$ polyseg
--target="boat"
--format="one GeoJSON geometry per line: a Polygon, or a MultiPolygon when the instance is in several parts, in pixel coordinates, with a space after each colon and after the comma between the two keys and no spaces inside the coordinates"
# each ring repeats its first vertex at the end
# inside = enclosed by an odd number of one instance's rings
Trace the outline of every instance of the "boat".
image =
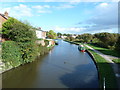
{"type": "Polygon", "coordinates": [[[58,45],[58,41],[55,41],[55,45],[58,45]]]}
{"type": "Polygon", "coordinates": [[[85,52],[85,50],[86,50],[84,46],[80,44],[78,47],[78,48],[81,52],[85,52]]]}

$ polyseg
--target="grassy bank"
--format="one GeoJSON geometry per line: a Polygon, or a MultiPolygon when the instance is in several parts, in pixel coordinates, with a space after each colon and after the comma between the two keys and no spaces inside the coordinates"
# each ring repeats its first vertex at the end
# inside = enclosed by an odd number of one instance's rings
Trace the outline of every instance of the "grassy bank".
{"type": "Polygon", "coordinates": [[[99,74],[99,78],[100,88],[103,88],[104,83],[104,79],[105,77],[105,82],[106,88],[116,88],[117,86],[117,84],[114,72],[112,67],[108,61],[107,61],[102,57],[93,51],[89,49],[88,50],[91,54],[92,52],[92,54],[94,57],[95,62],[96,62],[99,74]]]}
{"type": "Polygon", "coordinates": [[[112,61],[116,63],[120,64],[120,59],[113,59],[112,61]]]}
{"type": "Polygon", "coordinates": [[[97,50],[103,53],[104,54],[113,56],[120,57],[120,53],[119,55],[118,52],[114,50],[109,49],[100,47],[96,45],[92,44],[88,44],[88,45],[97,50]]]}

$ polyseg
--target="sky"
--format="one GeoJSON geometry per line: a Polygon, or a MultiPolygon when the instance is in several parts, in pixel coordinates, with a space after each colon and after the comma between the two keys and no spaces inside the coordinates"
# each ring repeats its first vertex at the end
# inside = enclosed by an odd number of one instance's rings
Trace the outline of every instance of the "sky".
{"type": "Polygon", "coordinates": [[[0,5],[0,13],[4,13],[6,10],[9,14],[9,16],[16,18],[22,21],[28,21],[32,26],[36,27],[40,27],[45,31],[54,30],[57,34],[58,32],[62,33],[79,34],[87,33],[91,33],[91,34],[103,32],[118,33],[118,25],[117,27],[118,21],[118,2],[116,2],[115,0],[111,1],[113,2],[104,0],[103,1],[97,0],[97,2],[93,0],[91,2],[87,0],[86,2],[85,2],[81,0],[73,0],[75,1],[70,0],[65,2],[63,2],[63,0],[56,2],[53,0],[44,0],[44,2],[42,1],[31,1],[33,0],[28,1],[26,0],[26,2],[23,0],[13,1],[15,0],[9,2],[5,1],[7,2],[1,0],[0,5]]]}

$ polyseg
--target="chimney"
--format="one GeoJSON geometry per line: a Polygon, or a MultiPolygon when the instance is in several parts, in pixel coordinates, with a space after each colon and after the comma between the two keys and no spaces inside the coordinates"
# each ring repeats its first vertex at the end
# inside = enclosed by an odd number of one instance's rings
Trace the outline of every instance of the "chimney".
{"type": "Polygon", "coordinates": [[[8,12],[6,10],[4,14],[7,18],[8,16],[8,12]]]}

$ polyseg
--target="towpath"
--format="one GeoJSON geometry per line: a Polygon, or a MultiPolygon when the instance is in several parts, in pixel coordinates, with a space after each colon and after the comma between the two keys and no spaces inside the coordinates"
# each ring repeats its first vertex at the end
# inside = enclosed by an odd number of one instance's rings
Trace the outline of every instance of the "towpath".
{"type": "Polygon", "coordinates": [[[111,64],[112,66],[112,67],[114,70],[115,75],[117,79],[119,90],[120,90],[120,69],[118,65],[118,64],[115,63],[111,60],[116,59],[118,59],[118,57],[110,56],[111,55],[106,55],[96,50],[89,46],[85,44],[85,46],[92,50],[98,54],[106,60],[110,62],[108,63],[113,63],[111,64]]]}

